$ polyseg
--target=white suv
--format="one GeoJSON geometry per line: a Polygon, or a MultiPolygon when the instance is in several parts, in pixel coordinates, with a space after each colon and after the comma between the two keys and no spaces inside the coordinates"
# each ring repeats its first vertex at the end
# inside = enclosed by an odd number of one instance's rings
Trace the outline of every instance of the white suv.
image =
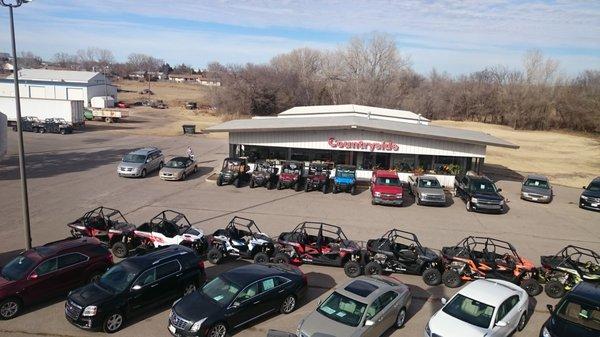
{"type": "Polygon", "coordinates": [[[509,336],[515,331],[520,331],[525,327],[528,317],[527,313],[529,297],[525,290],[507,281],[485,279],[487,280],[477,280],[469,284],[452,297],[449,301],[442,299],[443,307],[432,316],[425,329],[424,337],[504,337],[509,336]]]}

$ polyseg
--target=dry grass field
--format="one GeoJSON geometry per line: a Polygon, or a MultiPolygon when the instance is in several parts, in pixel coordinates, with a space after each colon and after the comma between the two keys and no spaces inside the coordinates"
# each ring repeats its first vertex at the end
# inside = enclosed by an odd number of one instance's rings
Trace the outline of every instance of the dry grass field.
{"type": "Polygon", "coordinates": [[[509,127],[472,122],[434,121],[433,124],[443,126],[481,131],[517,144],[520,148],[516,150],[504,148],[488,147],[485,163],[501,165],[522,174],[533,173],[540,173],[549,176],[554,184],[576,187],[587,185],[591,179],[600,175],[600,138],[580,134],[549,131],[516,131],[509,127]]]}

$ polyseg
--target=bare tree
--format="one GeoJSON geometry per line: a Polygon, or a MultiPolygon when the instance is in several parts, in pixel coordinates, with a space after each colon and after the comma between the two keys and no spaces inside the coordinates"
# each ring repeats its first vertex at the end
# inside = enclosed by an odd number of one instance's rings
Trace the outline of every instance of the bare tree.
{"type": "Polygon", "coordinates": [[[133,53],[128,56],[127,63],[133,71],[138,71],[143,72],[146,79],[148,83],[148,89],[150,89],[150,84],[152,76],[152,73],[157,72],[162,66],[165,62],[161,59],[155,58],[151,56],[145,54],[137,53],[133,53]]]}
{"type": "Polygon", "coordinates": [[[20,68],[38,68],[42,67],[43,63],[43,62],[42,58],[29,51],[24,51],[19,53],[18,58],[18,64],[20,68]]]}

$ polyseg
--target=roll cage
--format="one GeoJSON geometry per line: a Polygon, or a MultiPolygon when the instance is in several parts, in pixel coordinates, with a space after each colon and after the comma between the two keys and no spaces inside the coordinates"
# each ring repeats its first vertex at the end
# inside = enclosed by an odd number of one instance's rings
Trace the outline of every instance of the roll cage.
{"type": "Polygon", "coordinates": [[[325,162],[312,162],[309,164],[308,173],[310,175],[317,175],[326,173],[330,171],[333,167],[333,163],[325,162]]]}
{"type": "Polygon", "coordinates": [[[97,228],[101,228],[101,224],[103,223],[105,229],[110,225],[108,224],[119,223],[129,223],[119,210],[114,209],[102,206],[101,206],[85,213],[81,218],[86,225],[97,228]]]}
{"type": "Polygon", "coordinates": [[[516,249],[508,242],[488,237],[481,237],[469,236],[460,241],[455,247],[462,247],[469,255],[471,257],[479,258],[486,257],[490,254],[493,254],[494,259],[502,256],[506,254],[512,255],[516,261],[522,262],[523,261],[516,251],[516,249]],[[475,253],[481,253],[483,256],[475,256],[475,253]]]}
{"type": "Polygon", "coordinates": [[[268,161],[258,161],[256,165],[255,171],[270,173],[277,173],[277,169],[275,163],[268,161]]]}
{"type": "Polygon", "coordinates": [[[600,266],[600,255],[594,251],[590,249],[582,247],[572,245],[568,245],[558,252],[554,257],[562,257],[563,261],[558,265],[562,265],[568,261],[574,262],[577,266],[580,266],[590,262],[600,266]],[[586,262],[581,260],[587,258],[586,262]]]}
{"type": "Polygon", "coordinates": [[[234,216],[227,225],[225,229],[231,237],[236,238],[240,238],[244,236],[251,236],[257,233],[262,233],[257,225],[253,220],[236,216],[234,216]]]}
{"type": "Polygon", "coordinates": [[[301,174],[304,166],[304,162],[294,161],[286,161],[282,163],[281,173],[296,174],[301,174]]]}
{"type": "Polygon", "coordinates": [[[422,248],[422,246],[419,241],[416,235],[415,234],[410,232],[397,229],[392,229],[387,232],[380,238],[385,239],[393,243],[397,243],[398,239],[403,239],[407,241],[412,242],[414,243],[416,247],[421,248],[422,248]]]}
{"type": "Polygon", "coordinates": [[[335,242],[350,242],[339,226],[318,222],[302,222],[295,227],[292,233],[300,233],[305,244],[310,244],[314,242],[318,247],[325,246],[330,243],[335,242]],[[310,234],[311,229],[313,231],[317,231],[317,236],[310,234]],[[325,235],[330,234],[331,236],[325,235]]]}
{"type": "Polygon", "coordinates": [[[161,233],[168,237],[173,237],[177,235],[185,234],[192,226],[186,216],[182,213],[172,210],[164,210],[151,219],[148,223],[142,225],[137,229],[144,231],[152,231],[161,233]],[[147,225],[147,229],[143,227],[147,225]]]}

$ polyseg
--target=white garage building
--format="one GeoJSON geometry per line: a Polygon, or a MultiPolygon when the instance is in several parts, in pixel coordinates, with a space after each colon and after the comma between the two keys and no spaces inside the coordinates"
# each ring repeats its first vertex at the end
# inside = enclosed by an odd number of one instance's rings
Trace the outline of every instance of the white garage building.
{"type": "Polygon", "coordinates": [[[482,132],[473,131],[430,125],[430,121],[410,111],[387,109],[357,105],[330,105],[319,106],[296,107],[285,111],[274,117],[255,117],[251,119],[233,120],[206,129],[207,132],[229,132],[230,156],[242,155],[262,159],[297,160],[308,162],[315,160],[333,161],[337,164],[348,164],[357,165],[357,178],[370,179],[372,168],[396,169],[402,178],[416,171],[438,175],[442,183],[447,182],[458,171],[474,170],[479,171],[485,158],[487,145],[517,149],[517,145],[482,132]]]}
{"type": "MultiPolygon", "coordinates": [[[[20,94],[22,98],[50,99],[76,101],[77,100],[83,101],[85,107],[89,107],[91,98],[98,96],[112,96],[116,101],[117,95],[117,89],[103,74],[96,72],[59,70],[35,69],[23,69],[19,71],[20,94]]],[[[0,96],[9,97],[14,97],[14,93],[13,74],[8,77],[0,80],[0,96]]]]}

